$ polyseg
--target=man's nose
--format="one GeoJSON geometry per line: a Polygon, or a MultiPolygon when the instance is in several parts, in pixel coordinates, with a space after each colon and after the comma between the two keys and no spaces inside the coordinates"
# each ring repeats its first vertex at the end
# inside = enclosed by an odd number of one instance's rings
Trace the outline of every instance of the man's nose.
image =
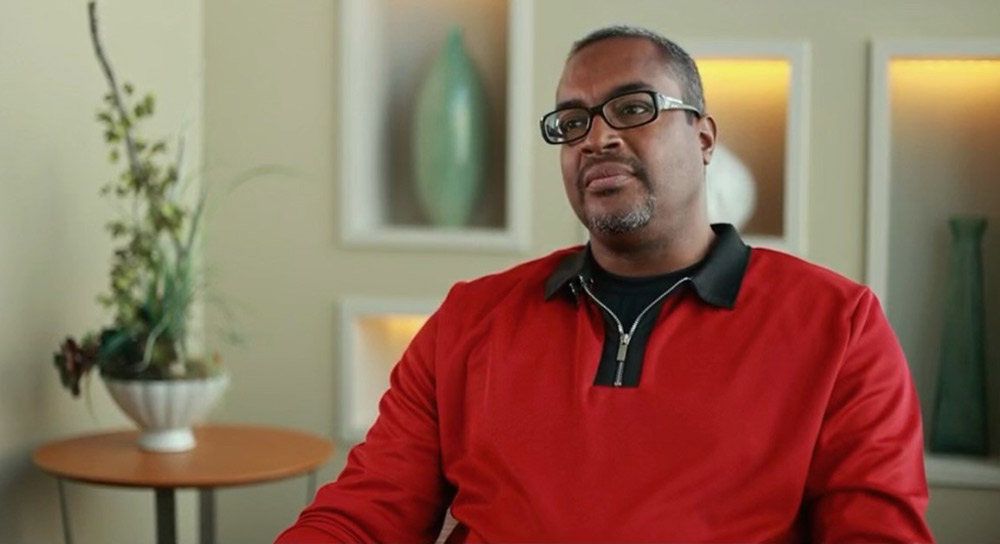
{"type": "Polygon", "coordinates": [[[590,129],[583,142],[582,151],[587,154],[600,153],[607,150],[616,148],[622,146],[622,141],[618,130],[608,125],[603,116],[598,114],[593,117],[590,129]]]}

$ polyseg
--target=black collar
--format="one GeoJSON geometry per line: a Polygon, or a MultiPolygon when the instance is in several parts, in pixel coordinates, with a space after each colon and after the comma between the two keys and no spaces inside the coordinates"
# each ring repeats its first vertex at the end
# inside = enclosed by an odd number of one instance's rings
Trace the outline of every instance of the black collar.
{"type": "MultiPolygon", "coordinates": [[[[733,225],[721,223],[711,225],[716,235],[716,241],[702,264],[692,278],[692,283],[701,300],[713,305],[726,308],[734,307],[739,290],[750,256],[750,247],[743,242],[733,225]]],[[[591,249],[588,244],[562,258],[548,278],[545,285],[545,299],[549,299],[557,293],[568,288],[575,296],[579,291],[579,275],[589,280],[591,273],[588,264],[588,255],[591,249]]]]}

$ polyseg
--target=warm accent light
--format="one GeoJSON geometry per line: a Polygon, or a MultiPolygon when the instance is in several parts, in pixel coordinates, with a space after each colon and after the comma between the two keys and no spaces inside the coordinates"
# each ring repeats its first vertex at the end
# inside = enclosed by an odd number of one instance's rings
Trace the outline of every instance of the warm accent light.
{"type": "Polygon", "coordinates": [[[735,89],[744,89],[754,94],[775,94],[783,97],[787,95],[791,68],[788,60],[776,59],[695,59],[707,93],[717,90],[729,94],[735,89]]]}
{"type": "Polygon", "coordinates": [[[1000,58],[993,59],[892,59],[889,64],[889,80],[893,95],[902,92],[908,93],[919,92],[924,99],[958,101],[967,103],[984,99],[995,103],[1000,95],[1000,58]]]}
{"type": "Polygon", "coordinates": [[[396,314],[387,314],[367,317],[373,327],[374,336],[390,345],[405,347],[428,319],[428,315],[396,314]]]}

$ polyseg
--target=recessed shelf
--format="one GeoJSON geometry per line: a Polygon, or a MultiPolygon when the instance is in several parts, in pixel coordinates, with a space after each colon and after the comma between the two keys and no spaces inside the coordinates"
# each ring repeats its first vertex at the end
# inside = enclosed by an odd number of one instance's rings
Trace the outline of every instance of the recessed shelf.
{"type": "Polygon", "coordinates": [[[929,486],[988,489],[1000,489],[1000,459],[990,458],[977,458],[957,456],[948,456],[925,453],[925,470],[929,486]]]}
{"type": "MultiPolygon", "coordinates": [[[[734,222],[732,213],[721,213],[717,210],[733,210],[742,208],[742,201],[732,201],[733,194],[744,195],[741,170],[745,169],[752,178],[753,207],[748,219],[740,229],[741,236],[750,245],[767,247],[798,254],[805,254],[806,181],[809,120],[808,114],[809,49],[807,43],[766,41],[732,42],[711,42],[685,41],[682,45],[694,58],[702,78],[707,110],[716,120],[719,127],[718,150],[707,170],[709,189],[709,220],[713,222],[734,222]]],[[[581,226],[581,239],[586,241],[590,234],[581,226]]]]}
{"type": "MultiPolygon", "coordinates": [[[[871,52],[871,97],[869,137],[869,194],[866,280],[881,302],[906,355],[921,402],[927,437],[934,423],[931,418],[940,354],[950,243],[947,221],[952,215],[972,213],[985,215],[989,224],[982,247],[984,265],[987,354],[988,370],[1000,366],[1000,333],[1000,248],[1000,157],[995,143],[1000,141],[1000,40],[894,40],[874,42],[871,52]]],[[[971,485],[978,480],[995,483],[998,474],[995,462],[976,461],[965,458],[936,456],[927,465],[950,481],[971,485]]],[[[988,373],[988,394],[990,398],[991,444],[1000,439],[1000,375],[988,373]]]]}
{"type": "Polygon", "coordinates": [[[336,434],[347,443],[356,443],[362,439],[378,414],[378,402],[388,387],[390,373],[412,339],[440,301],[403,299],[352,297],[343,301],[340,310],[340,358],[338,369],[341,409],[341,420],[336,434]]]}
{"type": "MultiPolygon", "coordinates": [[[[693,42],[684,44],[698,65],[703,82],[707,111],[714,116],[719,127],[718,143],[746,168],[753,177],[754,206],[749,218],[741,229],[741,235],[752,245],[765,246],[799,254],[805,253],[806,153],[808,149],[809,47],[804,42],[693,42]]],[[[708,174],[711,185],[714,165],[710,163],[708,174]]],[[[738,191],[738,187],[727,188],[722,193],[738,191]]]]}
{"type": "Polygon", "coordinates": [[[416,3],[403,0],[344,0],[341,4],[341,69],[343,131],[341,136],[342,238],[349,246],[476,250],[520,250],[527,247],[529,162],[532,122],[530,107],[531,0],[492,0],[464,4],[446,0],[429,0],[416,3]],[[486,178],[468,224],[456,229],[434,226],[416,196],[413,168],[413,118],[418,90],[451,27],[462,31],[462,42],[486,91],[486,178]]]}

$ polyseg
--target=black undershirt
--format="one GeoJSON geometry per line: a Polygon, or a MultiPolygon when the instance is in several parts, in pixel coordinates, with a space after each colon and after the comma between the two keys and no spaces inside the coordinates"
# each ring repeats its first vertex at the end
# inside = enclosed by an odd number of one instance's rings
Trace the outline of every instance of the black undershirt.
{"type": "MultiPolygon", "coordinates": [[[[675,296],[686,287],[686,283],[642,313],[652,302],[683,278],[693,276],[702,263],[660,275],[643,277],[626,277],[604,271],[591,256],[590,261],[593,282],[591,288],[592,294],[618,317],[624,332],[629,333],[636,319],[642,314],[631,341],[626,355],[622,386],[638,386],[646,342],[663,302],[668,298],[675,296]]],[[[596,385],[613,385],[617,367],[616,358],[620,342],[618,327],[613,318],[602,309],[605,325],[605,338],[601,359],[595,379],[596,385]]]]}

